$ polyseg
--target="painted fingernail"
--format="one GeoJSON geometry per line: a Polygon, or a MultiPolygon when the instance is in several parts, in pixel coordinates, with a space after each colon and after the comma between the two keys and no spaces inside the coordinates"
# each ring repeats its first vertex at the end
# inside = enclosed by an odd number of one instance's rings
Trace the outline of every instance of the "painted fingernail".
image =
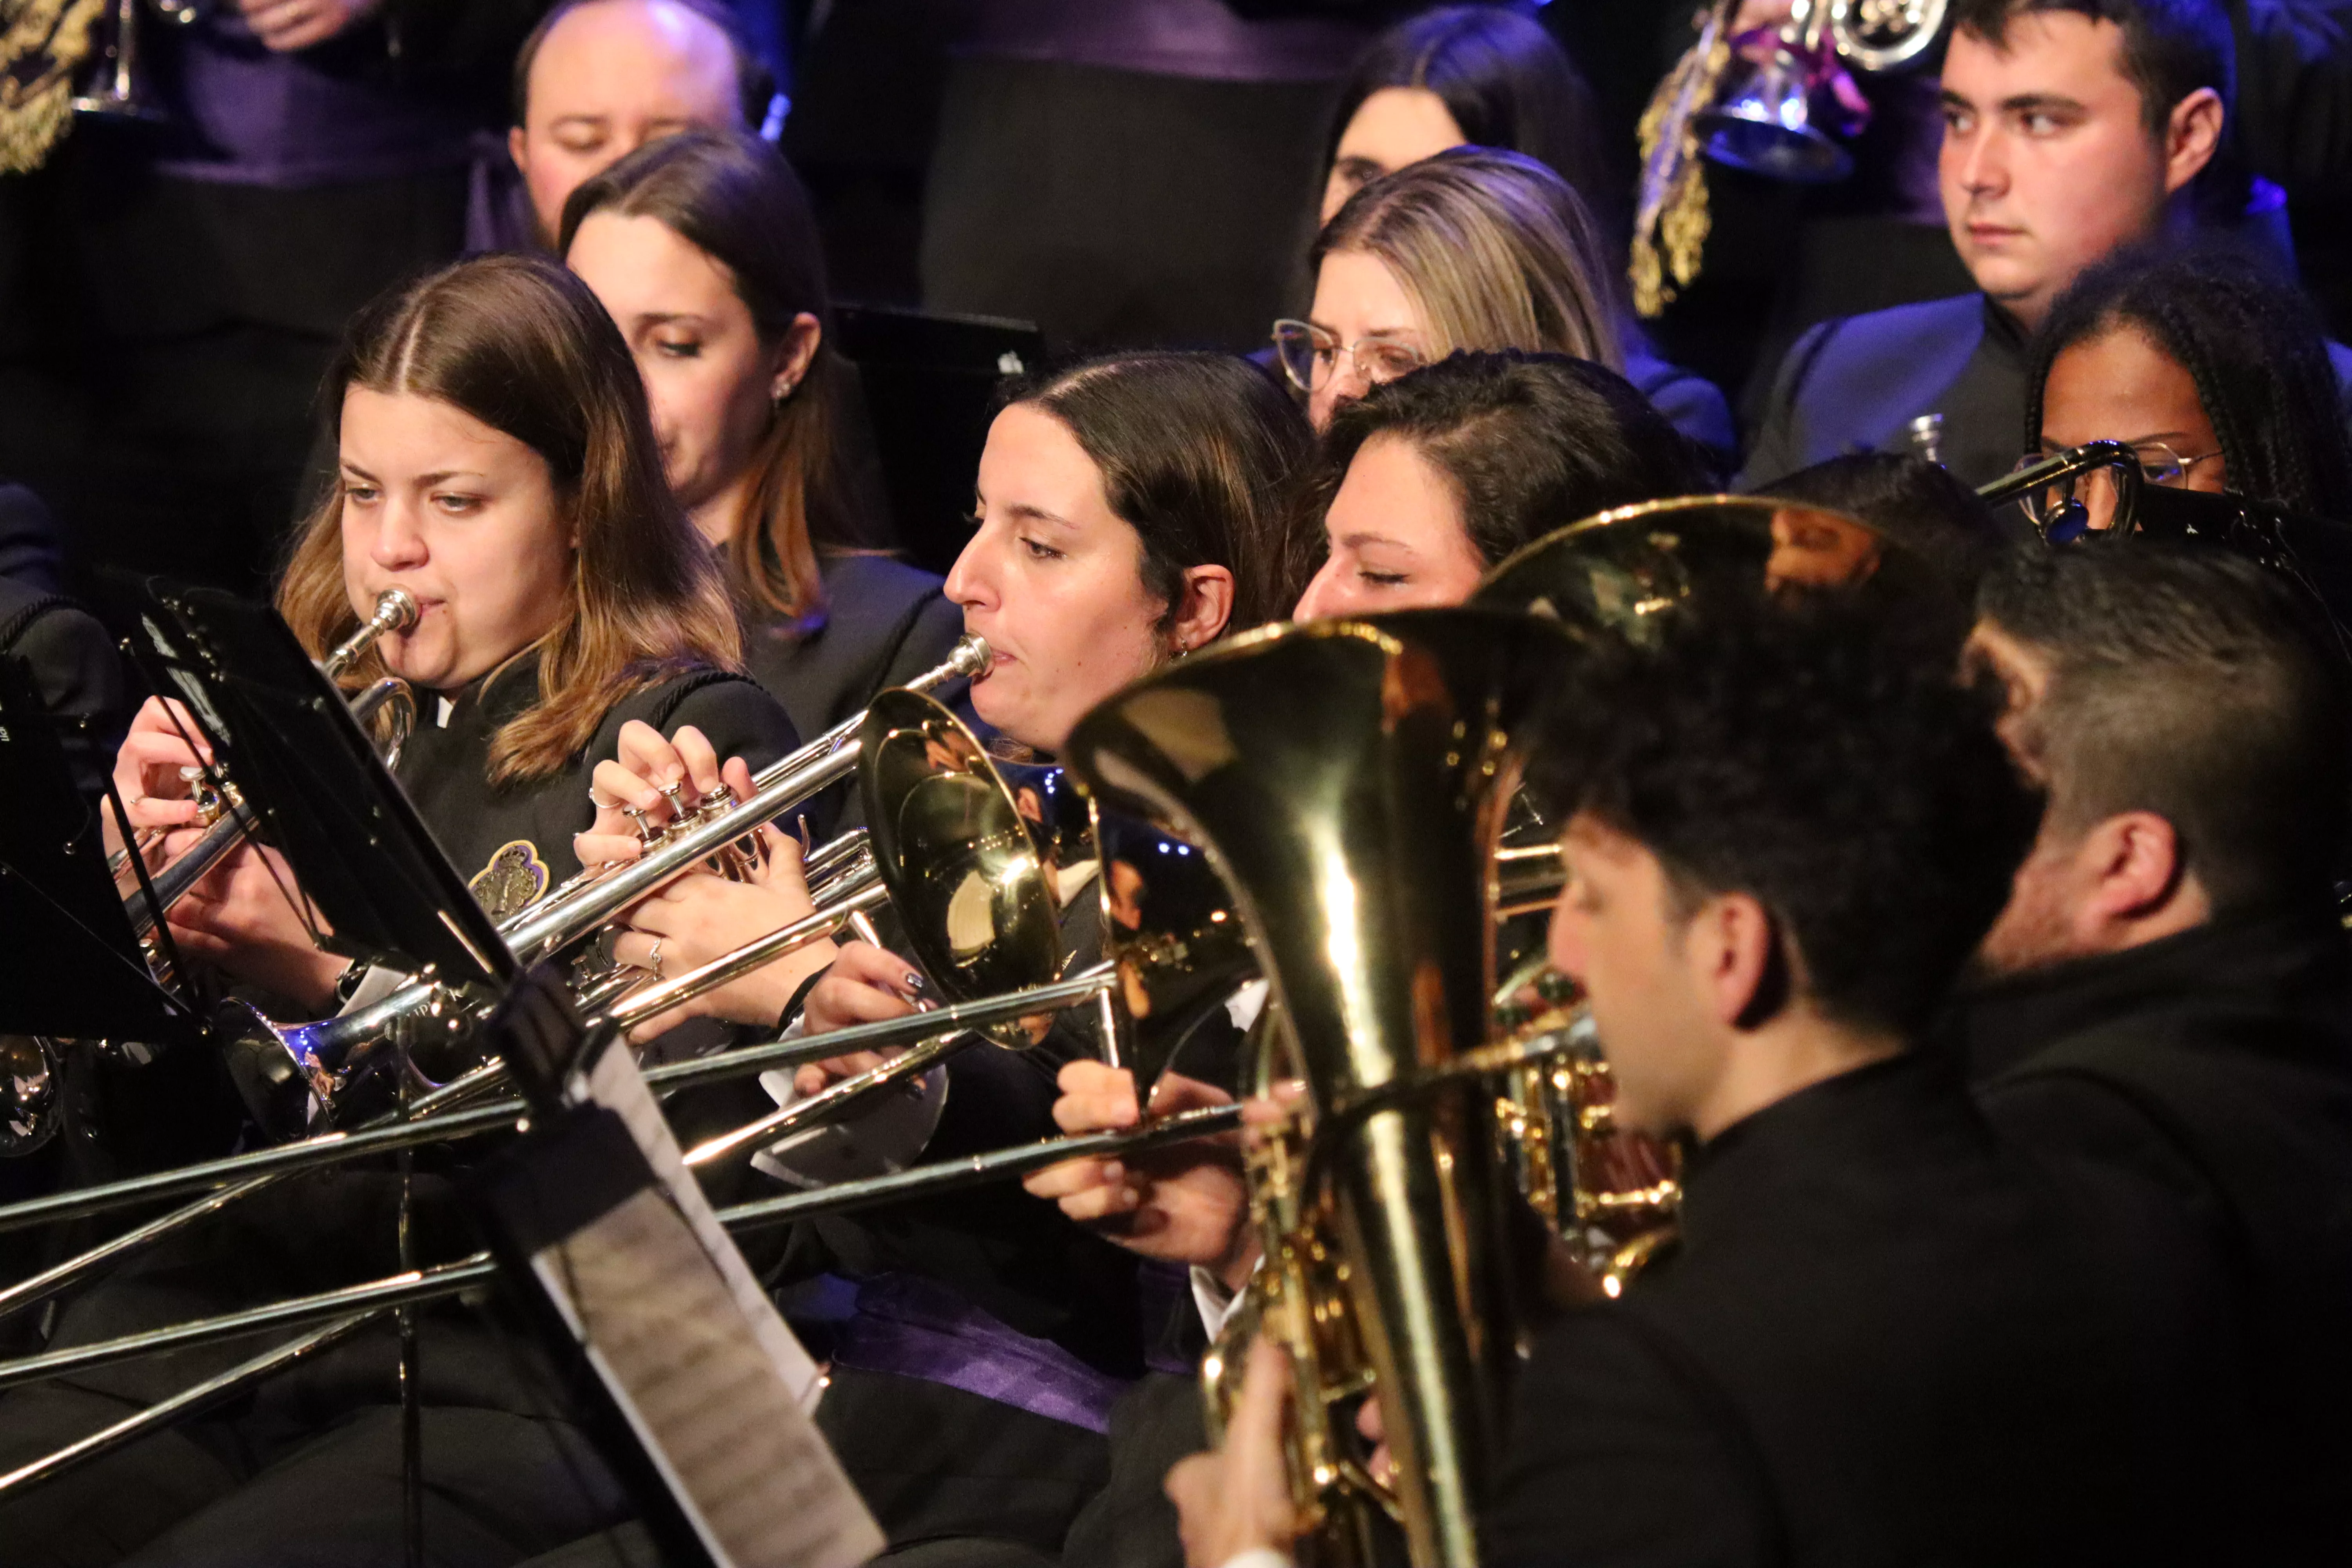
{"type": "Polygon", "coordinates": [[[919,973],[909,971],[904,976],[904,983],[909,990],[919,991],[925,988],[925,980],[919,973]]]}

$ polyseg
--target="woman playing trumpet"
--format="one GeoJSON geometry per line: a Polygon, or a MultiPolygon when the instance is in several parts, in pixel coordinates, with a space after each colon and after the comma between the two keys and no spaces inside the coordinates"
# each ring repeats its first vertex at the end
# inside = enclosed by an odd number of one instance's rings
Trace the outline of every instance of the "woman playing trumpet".
{"type": "MultiPolygon", "coordinates": [[[[977,477],[974,534],[947,581],[968,630],[987,637],[996,658],[971,688],[971,704],[1007,741],[1050,758],[1083,711],[1139,675],[1228,633],[1271,619],[1288,600],[1283,484],[1309,449],[1305,423],[1275,384],[1244,363],[1213,354],[1139,353],[1095,362],[1016,390],[992,425],[977,477]]],[[[1109,1400],[1143,1369],[1135,1260],[1016,1193],[971,1193],[805,1226],[795,1242],[799,1272],[831,1274],[854,1303],[838,1326],[820,1424],[894,1540],[971,1535],[1055,1552],[1080,1500],[1101,1484],[1109,1400]]],[[[1064,1022],[1035,1049],[1015,1053],[975,1046],[938,1069],[927,1093],[945,1096],[927,1143],[864,1152],[884,1163],[982,1150],[1051,1133],[1055,1068],[1098,1048],[1089,1031],[1064,1022]]],[[[926,1000],[927,984],[907,958],[852,942],[813,960],[773,965],[692,1005],[743,1020],[774,1021],[818,963],[830,963],[808,992],[802,1025],[812,1035],[866,1019],[906,1015],[926,1000]]],[[[670,967],[704,961],[806,913],[806,900],[694,877],[641,908],[616,952],[640,964],[658,940],[670,967]]],[[[631,730],[623,756],[648,771],[600,770],[599,798],[652,810],[667,778],[718,772],[719,749],[631,730]]],[[[1065,905],[1062,948],[1074,965],[1093,957],[1092,897],[1065,905]]],[[[583,857],[634,852],[617,808],[580,842],[583,857]]],[[[785,1098],[875,1064],[851,1057],[771,1087],[785,1098]]],[[[793,1148],[762,1164],[787,1180],[818,1154],[793,1148]]]]}
{"type": "MultiPolygon", "coordinates": [[[[453,268],[379,302],[357,320],[327,389],[338,416],[339,482],[305,524],[278,591],[279,612],[314,654],[344,638],[390,587],[408,590],[420,608],[413,626],[383,637],[344,677],[354,687],[391,674],[416,688],[425,710],[394,771],[427,825],[494,918],[515,912],[577,868],[570,840],[590,815],[581,785],[630,721],[693,725],[759,764],[790,748],[793,731],[778,704],[734,671],[740,644],[720,580],[665,488],[635,364],[592,293],[571,275],[534,259],[495,256],[453,268]]],[[[236,851],[171,910],[173,935],[184,949],[313,1010],[327,1006],[346,962],[319,951],[279,887],[291,884],[273,851],[250,845],[236,851]]],[[[117,763],[134,827],[184,827],[195,815],[181,769],[197,761],[159,701],[148,703],[117,763]]]]}
{"type": "MultiPolygon", "coordinates": [[[[388,587],[407,589],[422,614],[352,668],[352,680],[398,675],[418,689],[424,711],[395,770],[425,823],[494,914],[519,908],[575,868],[571,840],[593,817],[584,784],[627,721],[690,725],[760,763],[793,744],[793,727],[774,700],[736,672],[737,625],[717,570],[665,486],[636,365],[586,285],[546,261],[494,256],[446,269],[383,300],[358,318],[325,393],[336,430],[341,480],[304,526],[278,596],[282,615],[314,654],[342,639],[388,587]]],[[[131,1445],[0,1509],[10,1559],[110,1562],[169,1532],[155,1549],[174,1562],[391,1562],[399,1551],[400,1411],[387,1335],[367,1335],[240,1403],[131,1445]]],[[[619,1489],[517,1340],[457,1308],[424,1319],[425,1535],[440,1562],[508,1563],[602,1526],[619,1511],[619,1489]]],[[[394,1243],[399,1177],[373,1169],[313,1173],[227,1212],[222,1225],[75,1300],[50,1342],[60,1344],[341,1286],[412,1265],[394,1243]]],[[[282,894],[276,852],[251,845],[235,853],[172,913],[175,939],[236,978],[284,993],[313,1014],[331,1008],[344,961],[320,952],[282,894]]],[[[148,1398],[184,1387],[190,1366],[175,1365],[14,1394],[0,1413],[0,1461],[11,1465],[99,1429],[148,1398]]],[[[185,829],[180,767],[194,761],[157,704],[117,761],[136,826],[185,829]]],[[[415,1263],[444,1262],[478,1246],[437,1177],[418,1173],[414,1214],[415,1263]]],[[[196,1357],[213,1371],[248,1353],[235,1348],[196,1357]]]]}

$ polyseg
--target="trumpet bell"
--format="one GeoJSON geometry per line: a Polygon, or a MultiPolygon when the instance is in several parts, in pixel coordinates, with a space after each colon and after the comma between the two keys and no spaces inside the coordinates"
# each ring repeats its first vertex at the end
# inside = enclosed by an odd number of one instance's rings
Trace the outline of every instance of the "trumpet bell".
{"type": "MultiPolygon", "coordinates": [[[[1046,867],[1013,793],[971,733],[938,701],[908,690],[889,690],[877,696],[862,726],[863,762],[859,778],[875,862],[888,888],[907,939],[942,995],[958,1000],[1033,986],[1058,976],[1061,960],[1055,897],[1046,867]]],[[[997,1027],[989,1036],[1002,1045],[1026,1047],[1043,1038],[1050,1016],[997,1027]]]]}
{"type": "Polygon", "coordinates": [[[1776,46],[1765,59],[1756,64],[1741,86],[1716,107],[1695,116],[1694,124],[1706,141],[1705,152],[1710,161],[1770,179],[1806,184],[1832,184],[1845,179],[1853,171],[1852,154],[1815,124],[1812,105],[1816,76],[1798,52],[1784,46],[1776,46]]]}

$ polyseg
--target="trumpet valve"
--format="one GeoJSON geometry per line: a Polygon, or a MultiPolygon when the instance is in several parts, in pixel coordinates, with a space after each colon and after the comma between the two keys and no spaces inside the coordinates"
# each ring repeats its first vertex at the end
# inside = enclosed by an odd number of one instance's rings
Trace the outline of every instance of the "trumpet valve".
{"type": "Polygon", "coordinates": [[[658,841],[661,833],[651,824],[647,812],[643,808],[625,804],[620,808],[635,831],[641,845],[650,847],[658,841]]]}

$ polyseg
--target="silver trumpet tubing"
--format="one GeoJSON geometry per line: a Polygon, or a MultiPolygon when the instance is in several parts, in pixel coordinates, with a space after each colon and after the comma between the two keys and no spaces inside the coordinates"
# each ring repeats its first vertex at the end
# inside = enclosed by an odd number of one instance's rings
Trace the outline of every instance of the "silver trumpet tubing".
{"type": "MultiPolygon", "coordinates": [[[[523,966],[556,956],[594,934],[632,906],[730,850],[737,841],[856,772],[863,749],[861,713],[754,774],[752,795],[743,801],[704,802],[650,838],[642,856],[628,862],[583,870],[540,902],[501,922],[500,931],[523,966]]],[[[315,1024],[284,1028],[255,1016],[245,1021],[247,1040],[262,1054],[275,1080],[289,1086],[298,1081],[332,1114],[346,1089],[388,1060],[395,1030],[404,1033],[429,1087],[436,1061],[451,1073],[474,1065],[462,1047],[486,1015],[488,1001],[425,979],[403,984],[373,1005],[315,1024]],[[266,1055],[274,1041],[279,1056],[266,1055]]],[[[985,668],[991,657],[984,639],[967,636],[943,662],[900,689],[920,693],[985,668]]],[[[847,905],[857,889],[843,885],[853,879],[864,839],[835,840],[811,857],[831,880],[827,894],[847,905]]],[[[593,1009],[614,1000],[637,978],[632,972],[608,970],[592,977],[583,1002],[593,1009]]],[[[843,908],[843,921],[854,919],[866,904],[843,908]]]]}
{"type": "MultiPolygon", "coordinates": [[[[66,1447],[0,1475],[0,1497],[39,1484],[211,1405],[217,1404],[405,1308],[446,1300],[492,1284],[496,1268],[485,1255],[266,1306],[0,1363],[0,1389],[274,1330],[323,1324],[66,1447]]],[[[837,1214],[1013,1179],[1074,1158],[1128,1158],[1182,1142],[1230,1134],[1242,1127],[1242,1108],[1233,1105],[1181,1112],[1129,1131],[1079,1134],[923,1165],[898,1173],[740,1205],[720,1211],[718,1217],[731,1231],[753,1230],[823,1214],[837,1214]]]]}
{"type": "MultiPolygon", "coordinates": [[[[124,900],[135,936],[145,942],[164,912],[254,829],[255,816],[233,784],[223,780],[215,788],[198,783],[200,801],[211,823],[203,838],[149,879],[155,896],[151,905],[144,890],[135,890],[124,900]]],[[[319,661],[319,668],[331,680],[341,676],[383,637],[414,626],[420,612],[415,600],[405,589],[394,587],[380,595],[371,616],[350,637],[319,661]]],[[[355,720],[363,725],[392,704],[395,714],[386,751],[394,758],[415,710],[406,683],[388,677],[362,689],[350,700],[355,720]],[[407,721],[399,718],[404,703],[407,721]]]]}

